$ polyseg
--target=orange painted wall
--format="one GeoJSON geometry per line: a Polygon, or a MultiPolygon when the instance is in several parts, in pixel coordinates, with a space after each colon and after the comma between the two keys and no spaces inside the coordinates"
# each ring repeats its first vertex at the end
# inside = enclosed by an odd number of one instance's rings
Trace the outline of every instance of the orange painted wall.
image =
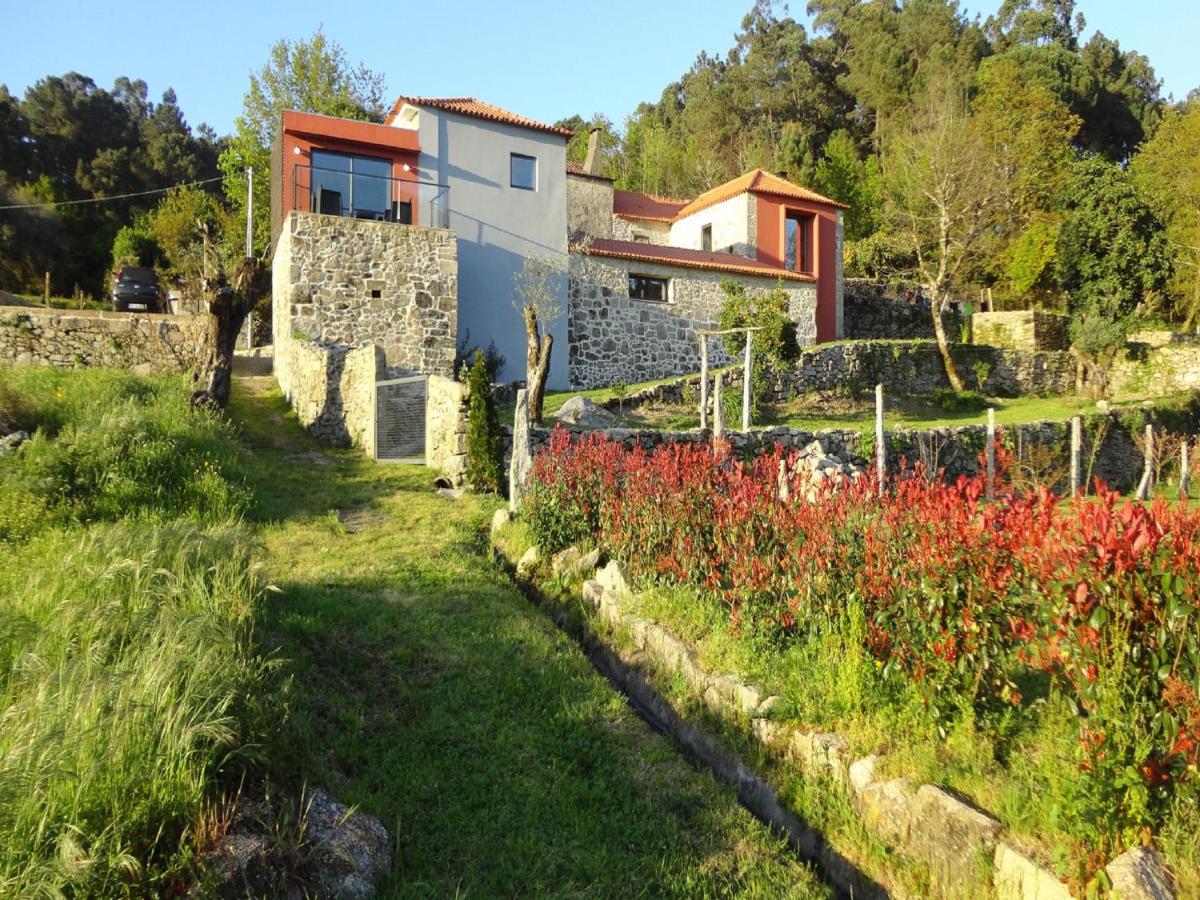
{"type": "MultiPolygon", "coordinates": [[[[279,213],[280,220],[290,211],[298,208],[307,210],[311,192],[310,171],[303,167],[311,166],[311,150],[317,149],[390,159],[392,163],[392,177],[402,181],[424,180],[418,170],[419,140],[415,131],[332,117],[287,111],[283,118],[282,175],[282,208],[279,213]],[[407,173],[403,168],[406,163],[411,167],[407,173]]],[[[419,189],[415,183],[411,188],[403,185],[393,185],[393,201],[412,201],[413,225],[419,222],[419,189]]]]}
{"type": "Polygon", "coordinates": [[[782,267],[784,262],[785,219],[788,211],[793,210],[814,215],[815,263],[814,275],[817,290],[816,331],[818,343],[837,340],[836,298],[837,246],[837,208],[811,202],[757,195],[757,257],[759,261],[782,267]]]}

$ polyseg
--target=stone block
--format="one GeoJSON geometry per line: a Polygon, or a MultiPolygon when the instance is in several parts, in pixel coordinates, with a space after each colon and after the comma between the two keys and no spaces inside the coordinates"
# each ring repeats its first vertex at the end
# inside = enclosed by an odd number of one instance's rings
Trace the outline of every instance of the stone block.
{"type": "Polygon", "coordinates": [[[1105,869],[1112,886],[1111,893],[1114,900],[1175,900],[1176,896],[1172,879],[1159,854],[1152,849],[1139,847],[1127,851],[1116,858],[1105,869]]]}
{"type": "Polygon", "coordinates": [[[583,583],[582,590],[582,596],[585,601],[590,603],[594,608],[599,609],[601,605],[605,591],[602,585],[598,582],[594,580],[588,580],[583,583]]]}
{"type": "Polygon", "coordinates": [[[631,595],[629,569],[626,564],[614,559],[609,561],[597,574],[597,579],[609,590],[621,596],[627,596],[631,595]]]}
{"type": "Polygon", "coordinates": [[[540,561],[540,556],[536,547],[529,547],[519,560],[516,567],[516,574],[517,578],[524,581],[531,581],[540,561]]]}
{"type": "Polygon", "coordinates": [[[490,529],[493,534],[509,524],[511,520],[511,515],[507,509],[502,508],[496,510],[493,515],[490,529]]]}
{"type": "Polygon", "coordinates": [[[914,800],[911,786],[907,779],[900,778],[884,782],[873,782],[867,785],[860,796],[861,811],[869,828],[888,845],[899,848],[907,843],[912,825],[914,800]]]}
{"type": "Polygon", "coordinates": [[[847,763],[846,756],[848,743],[844,737],[835,733],[807,732],[798,731],[793,734],[791,746],[791,755],[805,774],[827,777],[839,782],[844,782],[847,776],[847,763]]]}
{"type": "Polygon", "coordinates": [[[929,864],[934,879],[939,885],[962,889],[977,882],[981,864],[991,860],[1002,827],[999,821],[956,798],[941,788],[923,784],[917,792],[913,806],[909,844],[910,853],[929,864]]]}
{"type": "Polygon", "coordinates": [[[876,771],[879,760],[878,756],[873,754],[855,761],[849,766],[848,779],[851,790],[855,797],[860,797],[867,787],[876,782],[876,771]]]}
{"type": "Polygon", "coordinates": [[[997,844],[994,857],[994,884],[997,900],[1070,900],[1071,895],[1066,886],[1048,869],[1039,865],[1003,841],[997,844]]]}

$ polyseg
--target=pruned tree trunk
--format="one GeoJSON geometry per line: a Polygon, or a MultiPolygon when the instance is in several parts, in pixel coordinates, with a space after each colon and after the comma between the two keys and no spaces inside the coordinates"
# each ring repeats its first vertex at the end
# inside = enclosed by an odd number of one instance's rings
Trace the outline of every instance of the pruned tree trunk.
{"type": "Polygon", "coordinates": [[[526,305],[523,309],[527,338],[527,383],[530,420],[541,425],[543,410],[543,402],[554,336],[548,333],[540,334],[537,313],[532,306],[526,305]]]}
{"type": "Polygon", "coordinates": [[[237,337],[248,314],[257,301],[262,291],[261,270],[257,259],[245,256],[238,267],[230,284],[222,270],[214,278],[203,278],[201,286],[202,296],[209,315],[208,354],[204,362],[195,375],[195,379],[201,386],[193,396],[193,405],[208,404],[223,408],[227,405],[230,397],[233,358],[237,337]]]}
{"type": "Polygon", "coordinates": [[[935,293],[931,299],[930,305],[936,342],[944,365],[949,382],[953,390],[961,393],[965,388],[964,382],[959,373],[951,354],[942,317],[942,303],[939,295],[935,293]]]}

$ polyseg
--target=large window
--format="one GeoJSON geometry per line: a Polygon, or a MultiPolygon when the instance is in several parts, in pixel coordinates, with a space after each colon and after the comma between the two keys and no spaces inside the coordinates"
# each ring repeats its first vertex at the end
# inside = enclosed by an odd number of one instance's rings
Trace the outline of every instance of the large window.
{"type": "Polygon", "coordinates": [[[663,302],[668,301],[668,279],[637,275],[629,275],[628,284],[629,297],[634,299],[663,302]]]}
{"type": "Polygon", "coordinates": [[[510,158],[510,183],[512,187],[531,191],[537,189],[537,162],[536,158],[515,153],[511,153],[510,158]]]}
{"type": "Polygon", "coordinates": [[[788,211],[785,222],[785,267],[792,270],[811,274],[814,270],[814,253],[813,238],[815,223],[815,215],[796,211],[788,211]]]}
{"type": "Polygon", "coordinates": [[[313,205],[314,211],[360,218],[381,219],[388,217],[391,211],[391,182],[392,164],[390,160],[315,149],[311,151],[313,205]]]}

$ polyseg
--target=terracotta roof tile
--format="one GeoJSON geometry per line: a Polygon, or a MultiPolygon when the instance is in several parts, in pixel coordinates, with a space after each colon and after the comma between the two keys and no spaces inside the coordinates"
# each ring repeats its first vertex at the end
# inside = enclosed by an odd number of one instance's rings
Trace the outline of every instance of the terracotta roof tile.
{"type": "Polygon", "coordinates": [[[685,205],[678,211],[676,218],[682,218],[711,206],[747,192],[777,196],[826,204],[839,208],[848,208],[846,205],[794,184],[781,177],[769,173],[761,169],[756,169],[741,176],[707,191],[685,205]]]}
{"type": "Polygon", "coordinates": [[[613,205],[613,214],[625,218],[665,222],[671,222],[688,201],[622,190],[614,190],[613,205]]]}
{"type": "Polygon", "coordinates": [[[812,276],[732,254],[681,248],[637,242],[603,239],[595,239],[587,244],[577,244],[571,249],[591,255],[716,271],[720,271],[754,276],[811,282],[815,280],[812,276]]]}
{"type": "Polygon", "coordinates": [[[404,104],[434,108],[495,122],[534,130],[569,138],[573,135],[572,131],[545,124],[519,115],[472,97],[434,98],[410,97],[398,97],[384,123],[390,125],[404,104]]]}

